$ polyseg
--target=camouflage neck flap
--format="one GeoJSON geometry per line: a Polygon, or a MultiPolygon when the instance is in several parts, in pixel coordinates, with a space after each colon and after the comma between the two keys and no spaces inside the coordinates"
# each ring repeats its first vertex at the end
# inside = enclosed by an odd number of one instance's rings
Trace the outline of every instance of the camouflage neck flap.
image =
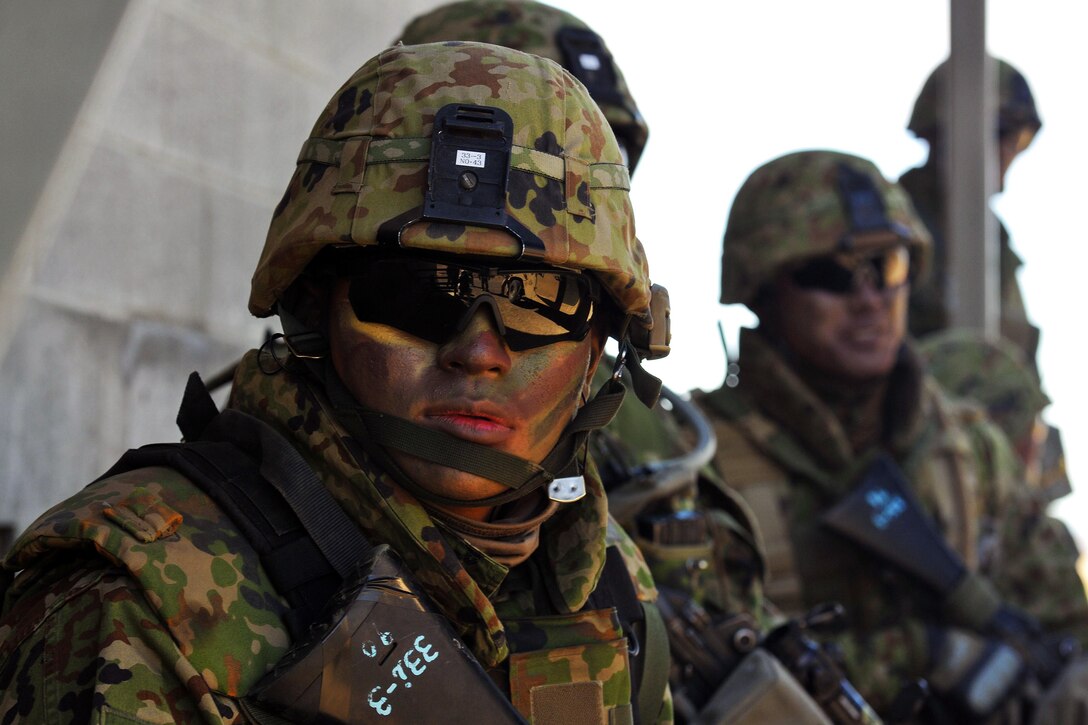
{"type": "MultiPolygon", "coordinates": [[[[854,465],[858,458],[854,451],[849,433],[831,406],[808,385],[764,336],[756,330],[744,329],[741,335],[741,354],[742,382],[739,390],[754,403],[756,408],[800,441],[805,450],[825,467],[842,470],[854,465]]],[[[920,426],[921,370],[916,355],[905,345],[886,385],[884,412],[885,444],[895,453],[908,447],[920,426]]]]}
{"type": "MultiPolygon", "coordinates": [[[[483,664],[489,668],[502,662],[509,654],[505,631],[490,598],[497,594],[508,569],[484,556],[461,557],[472,549],[437,526],[418,500],[376,467],[360,446],[336,422],[329,412],[328,401],[300,376],[283,370],[270,374],[262,372],[258,351],[250,351],[239,365],[228,406],[264,420],[292,442],[347,513],[373,541],[390,544],[483,664]]],[[[535,555],[548,557],[544,568],[553,578],[550,584],[571,612],[582,608],[595,586],[604,564],[607,503],[596,469],[590,464],[585,472],[587,496],[577,502],[561,506],[556,514],[542,524],[540,540],[545,544],[535,555]]]]}

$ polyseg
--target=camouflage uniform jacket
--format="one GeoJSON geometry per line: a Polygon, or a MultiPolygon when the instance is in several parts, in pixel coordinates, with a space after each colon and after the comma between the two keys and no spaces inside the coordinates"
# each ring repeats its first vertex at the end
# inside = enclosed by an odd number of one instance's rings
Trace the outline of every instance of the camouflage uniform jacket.
{"type": "MultiPolygon", "coordinates": [[[[287,651],[286,602],[275,592],[249,543],[207,496],[174,470],[152,467],[101,480],[46,513],[19,539],[4,565],[9,570],[22,570],[6,598],[0,620],[0,719],[4,722],[243,722],[237,701],[287,651]]],[[[242,360],[229,405],[270,425],[295,446],[344,509],[372,541],[391,545],[493,678],[507,686],[514,705],[528,716],[530,686],[555,682],[596,681],[603,683],[604,705],[609,712],[629,701],[631,688],[626,639],[611,612],[580,612],[602,573],[607,543],[618,544],[642,601],[656,596],[650,575],[630,541],[608,517],[603,489],[589,466],[586,498],[564,507],[543,523],[539,548],[526,562],[509,570],[433,522],[421,505],[373,465],[327,413],[327,401],[293,374],[259,372],[255,351],[242,360]],[[534,599],[534,577],[546,584],[554,616],[541,618],[534,599]]],[[[667,694],[660,720],[671,718],[667,694]]]]}
{"type": "MultiPolygon", "coordinates": [[[[889,702],[906,678],[922,677],[929,661],[924,622],[936,620],[939,606],[903,579],[820,527],[820,515],[852,489],[880,450],[854,454],[845,431],[831,410],[802,382],[760,333],[746,329],[742,335],[742,369],[740,387],[722,389],[696,398],[712,418],[719,443],[715,463],[724,479],[749,501],[762,528],[768,563],[767,597],[791,616],[824,601],[840,601],[847,609],[851,630],[842,642],[852,679],[866,698],[878,708],[889,702]]],[[[1003,464],[1011,455],[1001,434],[974,409],[955,407],[921,371],[916,357],[905,347],[891,379],[885,405],[891,430],[885,447],[906,473],[918,497],[950,544],[970,566],[978,566],[992,538],[993,521],[1012,489],[1003,464]]]]}
{"type": "MultiPolygon", "coordinates": [[[[931,232],[934,242],[931,269],[926,279],[913,287],[910,300],[909,321],[911,333],[918,338],[951,327],[948,299],[948,241],[944,233],[945,217],[945,199],[936,164],[931,161],[925,165],[909,170],[897,181],[910,195],[916,210],[931,232]]],[[[1025,358],[1035,370],[1039,331],[1029,320],[1017,276],[1022,261],[1012,249],[1006,228],[998,221],[1000,233],[1000,333],[1023,350],[1025,358]]]]}

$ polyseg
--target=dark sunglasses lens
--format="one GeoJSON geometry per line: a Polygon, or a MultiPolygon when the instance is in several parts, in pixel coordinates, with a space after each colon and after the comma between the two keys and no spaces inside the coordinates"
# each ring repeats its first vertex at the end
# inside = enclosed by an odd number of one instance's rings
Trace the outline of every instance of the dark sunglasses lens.
{"type": "Polygon", "coordinates": [[[854,271],[846,268],[833,259],[824,257],[812,260],[793,272],[792,278],[795,285],[803,289],[824,291],[841,294],[850,291],[853,285],[854,271]]]}
{"type": "Polygon", "coordinates": [[[899,287],[908,281],[910,267],[909,262],[909,253],[905,247],[898,246],[867,258],[861,259],[853,269],[846,267],[834,258],[824,257],[812,260],[793,272],[792,277],[794,284],[803,289],[818,290],[839,294],[845,294],[853,290],[861,279],[869,278],[877,290],[899,287]]]}
{"type": "Polygon", "coordinates": [[[362,272],[352,277],[349,289],[349,300],[356,318],[361,321],[388,325],[425,340],[440,344],[454,335],[460,320],[469,306],[463,298],[449,294],[434,283],[433,276],[426,274],[413,262],[378,261],[370,265],[362,272]]]}
{"type": "Polygon", "coordinates": [[[523,350],[563,340],[582,339],[588,331],[593,309],[593,292],[587,277],[571,272],[501,270],[420,260],[376,260],[352,278],[349,296],[356,317],[361,321],[390,325],[423,339],[441,344],[455,335],[466,313],[479,297],[486,295],[501,323],[506,341],[512,350],[523,350]]]}

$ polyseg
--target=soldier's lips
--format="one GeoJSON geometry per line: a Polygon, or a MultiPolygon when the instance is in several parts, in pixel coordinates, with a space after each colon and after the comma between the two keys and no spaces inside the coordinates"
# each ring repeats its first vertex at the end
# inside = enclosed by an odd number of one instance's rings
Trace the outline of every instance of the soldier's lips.
{"type": "Polygon", "coordinates": [[[429,426],[465,440],[486,445],[499,445],[512,437],[515,431],[513,424],[490,406],[468,405],[464,406],[447,406],[425,411],[424,420],[429,426]]]}

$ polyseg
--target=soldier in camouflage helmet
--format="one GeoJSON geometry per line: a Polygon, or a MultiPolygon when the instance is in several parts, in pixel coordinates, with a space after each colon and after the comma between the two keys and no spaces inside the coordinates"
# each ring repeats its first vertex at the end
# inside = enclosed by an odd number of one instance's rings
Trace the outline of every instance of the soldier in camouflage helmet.
{"type": "Polygon", "coordinates": [[[926,360],[931,373],[946,390],[959,397],[972,399],[982,404],[990,417],[1003,431],[1011,443],[1023,468],[1022,474],[1026,483],[1034,487],[1041,484],[1039,467],[1044,425],[1040,417],[1050,402],[1019,349],[1004,339],[990,340],[977,331],[957,329],[944,331],[928,337],[919,343],[919,349],[926,360]]]}
{"type": "MultiPolygon", "coordinates": [[[[946,155],[943,131],[946,105],[943,95],[948,71],[946,60],[931,73],[916,101],[907,129],[929,144],[929,155],[924,165],[910,170],[899,179],[934,238],[933,272],[918,282],[912,291],[909,316],[911,333],[919,339],[947,328],[951,322],[949,314],[947,257],[949,241],[944,229],[947,198],[942,165],[946,155]]],[[[996,59],[998,74],[998,104],[995,122],[998,145],[1000,189],[1004,190],[1005,176],[1014,159],[1029,147],[1042,125],[1033,94],[1023,74],[1005,60],[996,59]]],[[[1038,379],[1037,351],[1040,331],[1028,318],[1018,276],[1022,262],[1010,245],[1009,233],[1002,222],[997,220],[999,235],[1000,335],[1019,349],[1031,373],[1038,379]]],[[[1047,426],[1042,450],[1039,476],[1055,498],[1069,491],[1062,438],[1058,428],[1047,426]]]]}
{"type": "MultiPolygon", "coordinates": [[[[674,604],[663,607],[672,643],[674,662],[670,681],[678,721],[694,721],[746,653],[720,643],[733,641],[728,632],[766,630],[774,622],[762,595],[763,558],[758,533],[746,504],[706,466],[715,444],[706,418],[686,399],[663,388],[670,411],[659,405],[649,409],[631,400],[621,407],[612,423],[591,435],[590,444],[609,497],[611,513],[639,544],[664,597],[674,604]]],[[[602,39],[580,19],[564,11],[532,0],[462,0],[434,8],[410,22],[399,39],[406,43],[464,40],[492,43],[528,52],[557,61],[583,82],[603,112],[626,153],[632,175],[645,147],[649,132],[619,68],[602,39]]],[[[606,381],[614,361],[608,356],[598,370],[596,385],[606,381]]]]}
{"type": "Polygon", "coordinates": [[[496,44],[547,58],[562,65],[584,84],[604,114],[617,138],[632,174],[636,168],[647,142],[649,130],[631,94],[621,71],[601,38],[581,20],[567,12],[532,0],[465,0],[440,6],[414,19],[403,31],[400,41],[410,44],[462,40],[496,44]]]}
{"type": "MultiPolygon", "coordinates": [[[[879,710],[889,707],[907,681],[927,677],[936,696],[927,701],[926,722],[940,709],[962,723],[1004,706],[1016,688],[992,684],[985,697],[966,702],[962,695],[994,672],[996,646],[983,619],[1002,606],[986,573],[1001,581],[989,545],[993,527],[1013,495],[1008,441],[972,406],[956,404],[939,390],[905,336],[907,302],[912,274],[925,264],[930,238],[902,189],[885,179],[871,161],[832,151],[801,151],[774,159],[752,173],[735,196],[724,237],[721,302],[746,304],[759,318],[759,328],[741,331],[739,385],[695,396],[715,423],[718,445],[715,462],[721,474],[752,505],[763,532],[768,561],[767,596],[793,615],[826,600],[844,604],[849,629],[837,640],[860,690],[879,710]],[[967,570],[954,591],[929,590],[906,572],[830,528],[829,518],[873,480],[885,486],[890,474],[902,480],[940,535],[930,535],[935,547],[953,552],[967,570]]],[[[877,505],[878,498],[861,500],[865,506],[877,505]]],[[[912,558],[931,564],[920,551],[912,558]]]]}
{"type": "MultiPolygon", "coordinates": [[[[950,326],[947,269],[948,240],[944,229],[946,202],[942,165],[945,154],[944,117],[947,64],[945,60],[931,73],[917,99],[907,129],[929,144],[929,153],[926,163],[903,174],[899,180],[935,240],[932,271],[913,288],[910,303],[910,331],[917,338],[950,326]]],[[[1032,93],[1024,76],[1009,63],[998,59],[998,107],[995,122],[999,154],[999,188],[1003,189],[1006,172],[1015,158],[1029,146],[1042,125],[1032,93]]],[[[1016,273],[1022,263],[1010,246],[1007,230],[999,221],[1000,239],[1000,312],[1001,334],[1022,349],[1026,358],[1034,369],[1039,330],[1028,320],[1016,273]]]]}
{"type": "Polygon", "coordinates": [[[609,419],[623,393],[613,384],[586,402],[605,335],[616,335],[631,361],[668,353],[665,327],[628,201],[628,172],[609,126],[578,81],[549,60],[485,44],[449,43],[390,48],[365,64],[335,95],[305,142],[253,277],[250,308],[257,316],[280,315],[286,338],[247,355],[239,365],[226,411],[219,412],[194,377],[178,419],[187,443],[146,447],[127,455],[106,476],[45,514],[15,544],[3,572],[18,573],[5,596],[0,624],[0,717],[4,722],[105,721],[173,722],[394,721],[668,722],[664,643],[651,577],[629,538],[610,520],[595,464],[585,453],[585,434],[609,419]],[[426,636],[389,623],[426,622],[426,636]]]}

